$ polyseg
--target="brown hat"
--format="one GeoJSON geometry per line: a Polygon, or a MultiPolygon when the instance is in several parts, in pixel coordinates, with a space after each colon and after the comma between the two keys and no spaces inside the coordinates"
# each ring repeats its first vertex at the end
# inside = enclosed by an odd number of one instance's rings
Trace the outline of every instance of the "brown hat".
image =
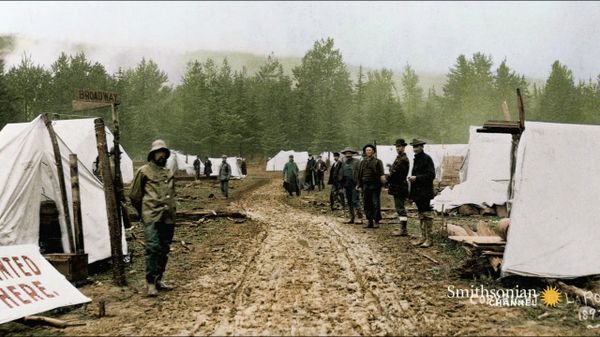
{"type": "Polygon", "coordinates": [[[352,152],[350,153],[355,154],[359,153],[350,147],[348,147],[344,148],[341,152],[343,154],[345,154],[347,152],[352,152]]]}
{"type": "Polygon", "coordinates": [[[363,154],[368,146],[369,147],[373,149],[373,152],[376,152],[376,148],[375,146],[371,144],[368,144],[364,146],[363,149],[363,154]]]}
{"type": "Polygon", "coordinates": [[[426,143],[425,141],[414,138],[412,142],[409,144],[412,146],[425,145],[426,143]]]}
{"type": "Polygon", "coordinates": [[[395,145],[396,146],[406,146],[407,144],[404,139],[400,138],[396,140],[395,145]]]}

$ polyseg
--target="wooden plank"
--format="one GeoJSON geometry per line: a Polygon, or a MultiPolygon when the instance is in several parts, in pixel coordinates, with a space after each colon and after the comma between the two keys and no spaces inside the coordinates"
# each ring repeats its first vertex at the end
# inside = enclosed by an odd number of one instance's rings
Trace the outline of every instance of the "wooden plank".
{"type": "Polygon", "coordinates": [[[482,220],[480,220],[477,225],[477,234],[480,236],[497,236],[497,234],[482,220]]]}
{"type": "Polygon", "coordinates": [[[492,256],[503,256],[503,252],[492,251],[488,250],[484,250],[483,252],[482,250],[482,254],[492,256]]]}
{"type": "Polygon", "coordinates": [[[502,258],[498,257],[488,257],[488,259],[493,269],[497,272],[499,269],[502,263],[502,258]]]}
{"type": "Polygon", "coordinates": [[[496,235],[492,236],[449,236],[449,239],[460,242],[464,242],[476,244],[483,244],[492,245],[496,244],[498,245],[502,245],[506,243],[502,238],[496,235]]]}

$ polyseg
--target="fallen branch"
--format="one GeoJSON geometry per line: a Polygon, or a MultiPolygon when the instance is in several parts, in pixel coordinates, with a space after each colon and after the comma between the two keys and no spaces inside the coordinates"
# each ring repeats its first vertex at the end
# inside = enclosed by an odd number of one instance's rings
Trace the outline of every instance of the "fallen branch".
{"type": "Polygon", "coordinates": [[[423,253],[419,252],[420,255],[424,257],[437,264],[439,264],[439,261],[438,261],[431,257],[423,253]]]}
{"type": "Polygon", "coordinates": [[[580,298],[584,303],[586,305],[592,306],[596,308],[600,308],[600,301],[597,300],[594,295],[591,291],[586,291],[577,287],[563,283],[563,282],[559,281],[558,284],[563,291],[572,295],[580,298]]]}
{"type": "Polygon", "coordinates": [[[37,316],[33,315],[31,316],[25,316],[23,319],[24,322],[38,323],[54,327],[60,328],[64,328],[70,326],[82,326],[87,324],[79,321],[79,323],[75,322],[69,322],[59,319],[42,316],[37,316]]]}

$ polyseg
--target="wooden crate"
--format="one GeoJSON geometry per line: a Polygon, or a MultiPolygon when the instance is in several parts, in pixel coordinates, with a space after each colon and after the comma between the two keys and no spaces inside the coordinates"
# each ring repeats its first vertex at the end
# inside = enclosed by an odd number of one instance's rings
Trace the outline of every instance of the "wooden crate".
{"type": "Polygon", "coordinates": [[[85,280],[88,275],[88,255],[86,254],[57,253],[55,254],[45,254],[44,257],[62,274],[71,282],[76,282],[85,280]]]}

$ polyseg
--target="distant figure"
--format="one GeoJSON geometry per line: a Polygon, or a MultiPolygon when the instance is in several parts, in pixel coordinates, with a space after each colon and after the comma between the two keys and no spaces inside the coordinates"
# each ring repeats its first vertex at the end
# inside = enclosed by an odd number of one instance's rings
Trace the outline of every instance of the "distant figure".
{"type": "Polygon", "coordinates": [[[298,197],[300,195],[300,189],[298,176],[299,170],[297,165],[294,161],[294,155],[289,155],[289,161],[284,165],[283,174],[284,187],[289,194],[289,196],[293,196],[294,191],[298,197]]]}
{"type": "Polygon", "coordinates": [[[357,183],[357,177],[360,161],[352,156],[358,152],[349,147],[347,147],[341,152],[345,157],[342,163],[342,186],[345,191],[346,203],[350,214],[350,220],[345,223],[351,224],[355,224],[355,211],[358,217],[362,222],[362,213],[360,209],[360,203],[359,194],[356,189],[357,183]]]}
{"type": "Polygon", "coordinates": [[[162,282],[174,233],[176,210],[175,184],[173,173],[165,167],[170,151],[163,140],[157,140],[152,143],[152,147],[147,156],[148,163],[138,169],[131,187],[130,195],[131,203],[138,213],[144,226],[146,278],[146,295],[152,297],[157,296],[159,291],[172,289],[162,282]]]}
{"type": "Polygon", "coordinates": [[[340,159],[340,155],[337,151],[333,154],[334,158],[334,163],[332,164],[329,176],[328,183],[331,187],[330,198],[330,207],[333,212],[334,210],[335,202],[339,201],[343,209],[345,208],[345,204],[343,190],[342,182],[343,176],[342,166],[342,162],[340,159]]]}
{"type": "Polygon", "coordinates": [[[199,158],[200,158],[199,154],[194,161],[193,164],[193,165],[195,172],[195,179],[198,180],[200,179],[200,168],[201,164],[199,158]]]}
{"type": "Polygon", "coordinates": [[[229,164],[227,162],[227,155],[222,155],[222,159],[223,159],[220,167],[219,172],[218,178],[220,182],[221,190],[225,198],[228,198],[228,185],[231,175],[231,168],[229,164]]]}
{"type": "Polygon", "coordinates": [[[309,153],[309,158],[307,162],[305,173],[305,185],[307,186],[306,190],[310,191],[314,190],[314,188],[316,184],[316,162],[313,155],[309,153]]]}
{"type": "Polygon", "coordinates": [[[204,175],[209,178],[212,173],[212,162],[208,159],[210,158],[206,157],[204,165],[204,175]]]}
{"type": "Polygon", "coordinates": [[[327,164],[322,160],[322,156],[320,154],[316,163],[316,170],[317,184],[319,191],[320,191],[325,188],[324,181],[324,174],[326,170],[327,172],[327,164]]]}
{"type": "Polygon", "coordinates": [[[419,216],[422,237],[412,244],[425,248],[432,246],[432,240],[431,236],[433,220],[430,202],[434,197],[433,186],[433,182],[435,178],[435,168],[432,158],[424,152],[424,145],[427,143],[418,139],[414,139],[411,143],[413,147],[414,157],[411,175],[408,179],[411,183],[410,194],[409,198],[416,204],[419,216]]]}
{"type": "Polygon", "coordinates": [[[363,193],[364,211],[368,221],[366,228],[376,228],[382,218],[381,213],[380,195],[382,187],[385,183],[385,178],[383,164],[381,160],[376,158],[375,155],[376,149],[374,145],[368,144],[363,147],[363,152],[366,156],[360,163],[357,181],[358,184],[357,189],[363,193]]]}
{"type": "Polygon", "coordinates": [[[241,164],[240,166],[241,170],[241,174],[244,176],[248,175],[247,174],[247,166],[246,159],[244,158],[242,158],[241,164]]]}

